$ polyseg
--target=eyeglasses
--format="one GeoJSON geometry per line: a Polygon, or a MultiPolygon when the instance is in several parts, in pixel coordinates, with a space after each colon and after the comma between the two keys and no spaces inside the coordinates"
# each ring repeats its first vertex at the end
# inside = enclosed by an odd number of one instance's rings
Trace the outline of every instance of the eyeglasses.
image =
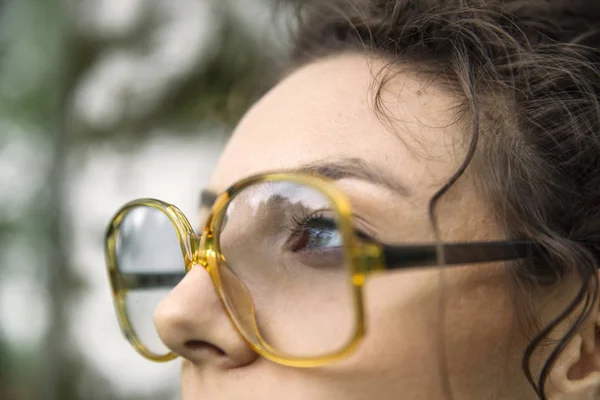
{"type": "Polygon", "coordinates": [[[192,268],[205,268],[231,322],[252,349],[262,356],[277,363],[297,367],[316,367],[344,358],[356,349],[366,332],[363,291],[366,280],[375,273],[406,268],[505,261],[533,256],[538,250],[535,243],[528,241],[507,241],[392,245],[380,243],[361,233],[354,225],[350,203],[346,195],[333,181],[317,175],[290,173],[270,173],[247,178],[235,184],[216,198],[202,234],[196,235],[189,222],[179,209],[173,205],[154,199],[134,200],[120,209],[109,224],[105,246],[109,276],[120,326],[126,338],[141,355],[153,361],[168,361],[176,357],[160,340],[153,323],[153,314],[156,307],[192,268]]]}

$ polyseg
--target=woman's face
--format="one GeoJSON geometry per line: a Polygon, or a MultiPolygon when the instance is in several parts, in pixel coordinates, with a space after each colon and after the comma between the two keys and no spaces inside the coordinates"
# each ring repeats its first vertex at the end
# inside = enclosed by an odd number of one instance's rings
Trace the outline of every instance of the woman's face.
{"type": "MultiPolygon", "coordinates": [[[[456,399],[526,399],[533,394],[525,382],[520,364],[526,341],[520,334],[509,290],[509,279],[499,264],[487,264],[385,273],[369,280],[365,291],[367,334],[356,352],[344,360],[321,368],[304,369],[281,366],[255,355],[238,334],[222,309],[208,274],[201,268],[194,268],[160,306],[154,318],[163,340],[172,350],[182,356],[182,399],[257,399],[316,400],[387,399],[436,400],[444,397],[443,387],[449,384],[456,399]]],[[[308,64],[287,77],[250,110],[234,132],[211,181],[210,188],[218,193],[245,176],[268,171],[297,169],[316,164],[351,165],[366,171],[380,182],[348,177],[337,182],[351,200],[356,221],[371,235],[382,242],[400,244],[432,241],[432,228],[427,213],[428,199],[444,184],[464,158],[469,129],[452,122],[456,100],[433,84],[416,80],[412,75],[400,73],[385,85],[381,98],[384,117],[378,116],[373,107],[373,93],[377,86],[374,76],[380,69],[381,62],[358,55],[347,54],[308,64]]],[[[498,240],[501,235],[469,177],[463,178],[449,191],[437,208],[441,236],[447,241],[498,240]]],[[[289,329],[302,328],[302,318],[288,319],[289,329]]]]}

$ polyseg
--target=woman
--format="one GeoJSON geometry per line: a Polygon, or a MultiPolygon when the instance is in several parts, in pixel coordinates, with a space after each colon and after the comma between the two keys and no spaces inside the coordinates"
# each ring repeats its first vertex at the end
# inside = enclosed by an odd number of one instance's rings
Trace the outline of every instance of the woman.
{"type": "Polygon", "coordinates": [[[508,0],[351,0],[303,3],[293,65],[288,74],[248,112],[236,129],[205,192],[206,220],[200,239],[175,207],[153,200],[134,201],[119,212],[109,227],[107,246],[108,262],[121,324],[131,343],[146,357],[159,361],[182,357],[182,399],[600,399],[600,316],[597,267],[600,255],[600,78],[598,59],[600,9],[596,1],[508,0]],[[147,306],[150,300],[161,301],[157,308],[147,306]]]}

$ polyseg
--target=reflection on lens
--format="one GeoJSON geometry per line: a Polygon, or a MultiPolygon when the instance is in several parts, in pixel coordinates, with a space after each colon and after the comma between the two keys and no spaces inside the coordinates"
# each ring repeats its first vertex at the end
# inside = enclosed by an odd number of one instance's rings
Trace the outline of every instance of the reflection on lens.
{"type": "Polygon", "coordinates": [[[156,355],[163,355],[170,352],[161,341],[153,324],[153,315],[157,305],[182,278],[185,273],[185,263],[175,228],[168,216],[156,209],[146,206],[140,206],[130,210],[125,216],[119,226],[116,241],[116,253],[119,273],[122,281],[126,283],[125,307],[128,320],[136,337],[147,350],[156,355]]]}
{"type": "Polygon", "coordinates": [[[288,181],[269,181],[244,188],[228,205],[225,218],[220,227],[219,242],[224,259],[221,275],[229,277],[222,280],[226,296],[230,297],[227,305],[249,340],[254,341],[253,324],[245,315],[252,306],[241,302],[252,300],[259,333],[268,344],[280,353],[298,357],[313,357],[329,354],[341,349],[353,336],[355,325],[351,280],[343,242],[338,227],[338,218],[335,205],[316,188],[288,181]],[[240,295],[240,291],[247,291],[250,296],[240,295]]]}
{"type": "Polygon", "coordinates": [[[153,322],[153,315],[157,306],[168,294],[171,289],[151,289],[143,290],[135,290],[127,294],[125,301],[127,315],[133,330],[139,341],[152,353],[158,355],[168,354],[169,350],[163,343],[158,335],[153,322]]]}

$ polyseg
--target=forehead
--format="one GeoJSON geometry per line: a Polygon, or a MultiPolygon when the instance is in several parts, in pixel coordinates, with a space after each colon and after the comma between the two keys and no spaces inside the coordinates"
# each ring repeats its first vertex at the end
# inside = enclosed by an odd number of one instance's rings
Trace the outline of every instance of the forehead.
{"type": "Polygon", "coordinates": [[[456,164],[462,160],[462,152],[457,156],[457,136],[462,135],[451,121],[455,99],[432,84],[428,84],[400,70],[394,72],[393,78],[384,85],[379,97],[382,115],[374,110],[375,98],[384,62],[357,54],[344,54],[308,64],[288,76],[269,92],[250,110],[237,127],[214,173],[211,185],[214,189],[222,190],[236,181],[251,174],[281,169],[287,169],[315,161],[357,158],[400,179],[411,187],[437,187],[454,171],[456,164]]]}

